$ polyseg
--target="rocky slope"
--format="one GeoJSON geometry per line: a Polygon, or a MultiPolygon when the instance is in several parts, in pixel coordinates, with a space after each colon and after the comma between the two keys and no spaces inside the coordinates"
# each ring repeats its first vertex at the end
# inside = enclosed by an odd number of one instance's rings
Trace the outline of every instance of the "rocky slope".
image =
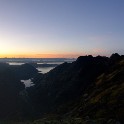
{"type": "MultiPolygon", "coordinates": [[[[76,61],[71,64],[65,63],[59,66],[52,70],[48,73],[44,75],[40,75],[35,78],[34,81],[36,85],[28,89],[27,90],[30,97],[35,107],[37,113],[37,117],[41,117],[45,115],[45,119],[46,117],[48,121],[50,117],[51,118],[58,123],[63,123],[59,120],[71,120],[67,123],[74,123],[70,121],[77,117],[82,124],[86,121],[94,120],[94,122],[99,123],[114,123],[118,122],[119,123],[123,123],[123,114],[124,110],[123,109],[124,81],[123,74],[124,76],[124,57],[117,54],[113,54],[110,58],[97,56],[97,57],[88,56],[84,56],[80,57],[76,61]]],[[[73,122],[76,123],[78,122],[73,122]]]]}
{"type": "MultiPolygon", "coordinates": [[[[9,121],[9,123],[15,124],[14,123],[18,124],[18,120],[23,122],[21,123],[32,124],[123,124],[124,112],[124,57],[117,54],[113,54],[110,58],[106,57],[96,56],[98,57],[86,56],[82,56],[78,58],[75,62],[71,63],[64,63],[58,66],[49,72],[45,74],[35,74],[34,81],[35,85],[31,87],[24,90],[23,85],[18,81],[19,77],[13,75],[17,74],[22,76],[23,74],[19,72],[15,69],[18,73],[9,73],[13,70],[7,68],[9,67],[3,67],[7,69],[5,72],[1,65],[0,82],[0,101],[3,108],[0,105],[1,112],[0,110],[0,115],[1,119],[5,117],[10,117],[17,120],[15,121],[9,121]],[[24,122],[23,120],[28,121],[29,122],[24,122]],[[19,103],[16,102],[19,101],[19,103]]],[[[24,68],[22,72],[26,72],[24,68]]],[[[8,66],[7,64],[3,66],[8,66]]]]}

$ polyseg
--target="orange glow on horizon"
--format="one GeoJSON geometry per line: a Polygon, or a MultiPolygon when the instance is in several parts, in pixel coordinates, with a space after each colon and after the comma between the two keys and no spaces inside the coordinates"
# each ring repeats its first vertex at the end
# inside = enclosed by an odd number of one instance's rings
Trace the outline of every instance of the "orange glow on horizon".
{"type": "Polygon", "coordinates": [[[0,54],[0,58],[76,58],[80,56],[82,54],[31,54],[33,55],[29,54],[22,54],[24,55],[20,54],[14,54],[16,55],[12,54],[0,54]]]}

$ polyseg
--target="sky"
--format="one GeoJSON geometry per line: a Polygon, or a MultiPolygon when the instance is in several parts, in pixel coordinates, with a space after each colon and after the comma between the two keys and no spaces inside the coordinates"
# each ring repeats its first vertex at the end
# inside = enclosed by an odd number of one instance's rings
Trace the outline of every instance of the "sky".
{"type": "Polygon", "coordinates": [[[95,56],[96,55],[103,55],[109,56],[114,53],[124,54],[124,0],[0,0],[0,57],[35,57],[37,58],[41,57],[45,58],[68,57],[77,57],[81,55],[87,55],[91,54],[95,56]]]}

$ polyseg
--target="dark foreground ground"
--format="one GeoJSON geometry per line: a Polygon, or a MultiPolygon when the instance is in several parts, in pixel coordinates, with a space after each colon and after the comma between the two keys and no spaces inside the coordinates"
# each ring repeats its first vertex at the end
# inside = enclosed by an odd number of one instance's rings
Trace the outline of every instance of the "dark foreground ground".
{"type": "Polygon", "coordinates": [[[32,65],[28,64],[23,66],[10,68],[9,65],[4,64],[0,64],[0,124],[123,124],[124,122],[124,61],[124,57],[117,54],[113,54],[110,58],[106,57],[96,56],[98,57],[86,56],[82,56],[78,58],[75,62],[71,63],[64,63],[58,66],[46,74],[38,74],[36,69],[32,65]],[[27,77],[34,78],[33,81],[35,84],[34,86],[25,89],[24,85],[20,82],[20,78],[26,79],[27,77]]]}

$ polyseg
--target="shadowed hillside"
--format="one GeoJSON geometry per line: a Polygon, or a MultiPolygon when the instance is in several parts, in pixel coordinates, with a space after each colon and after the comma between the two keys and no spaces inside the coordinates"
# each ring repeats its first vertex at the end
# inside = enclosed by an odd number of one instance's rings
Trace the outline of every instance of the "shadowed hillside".
{"type": "MultiPolygon", "coordinates": [[[[123,122],[123,94],[124,88],[123,84],[124,80],[123,76],[124,74],[124,57],[117,54],[113,54],[110,58],[98,56],[97,57],[87,56],[83,56],[79,57],[76,61],[70,64],[69,63],[65,63],[59,66],[52,70],[48,73],[44,75],[38,76],[33,80],[36,85],[28,89],[29,97],[31,98],[37,112],[37,116],[41,117],[42,116],[47,113],[53,118],[57,118],[62,119],[77,118],[81,119],[83,124],[83,120],[88,121],[93,120],[101,122],[98,123],[108,123],[108,121],[113,121],[110,123],[115,123],[118,121],[123,122]]],[[[50,116],[45,116],[48,118],[50,116]]]]}
{"type": "MultiPolygon", "coordinates": [[[[124,112],[124,99],[123,101],[124,93],[124,57],[117,54],[113,54],[110,58],[106,57],[96,56],[98,57],[88,56],[80,56],[75,62],[71,63],[64,63],[58,66],[49,72],[45,74],[35,74],[33,81],[36,84],[26,89],[22,88],[21,90],[20,82],[16,82],[12,85],[13,80],[11,80],[10,75],[9,69],[7,69],[7,76],[2,71],[1,75],[4,75],[0,82],[7,77],[8,82],[7,88],[3,91],[6,91],[7,95],[0,93],[1,97],[1,102],[6,101],[8,107],[6,112],[4,108],[1,114],[1,120],[3,117],[2,113],[15,110],[13,116],[15,120],[17,113],[21,112],[19,121],[25,120],[26,121],[30,121],[29,124],[123,124],[124,112]],[[17,103],[17,99],[21,100],[21,107],[19,102],[17,103]],[[9,103],[12,103],[13,107],[9,108],[9,103]],[[4,95],[7,100],[3,100],[2,97],[4,95]],[[8,96],[12,100],[7,102],[8,96]],[[20,92],[20,96],[16,95],[20,92]],[[16,102],[12,97],[16,98],[16,102]],[[19,85],[16,87],[17,83],[19,85]],[[14,107],[19,108],[15,109],[14,107]]],[[[16,75],[21,75],[25,72],[24,70],[26,65],[22,67],[22,73],[16,70],[11,68],[10,71],[15,70],[17,71],[16,75]]],[[[18,79],[21,77],[17,76],[15,77],[18,79]]],[[[7,114],[8,118],[11,115],[7,114]]],[[[14,72],[10,74],[15,74],[14,72]]],[[[25,74],[24,78],[27,76],[25,74]]]]}
{"type": "Polygon", "coordinates": [[[37,70],[33,67],[30,65],[26,64],[19,66],[11,66],[8,64],[4,63],[0,63],[0,120],[14,119],[17,120],[23,118],[30,113],[30,107],[27,102],[28,99],[25,99],[25,95],[26,95],[24,91],[25,91],[25,85],[19,80],[22,79],[27,79],[32,77],[37,74],[37,70]]]}

